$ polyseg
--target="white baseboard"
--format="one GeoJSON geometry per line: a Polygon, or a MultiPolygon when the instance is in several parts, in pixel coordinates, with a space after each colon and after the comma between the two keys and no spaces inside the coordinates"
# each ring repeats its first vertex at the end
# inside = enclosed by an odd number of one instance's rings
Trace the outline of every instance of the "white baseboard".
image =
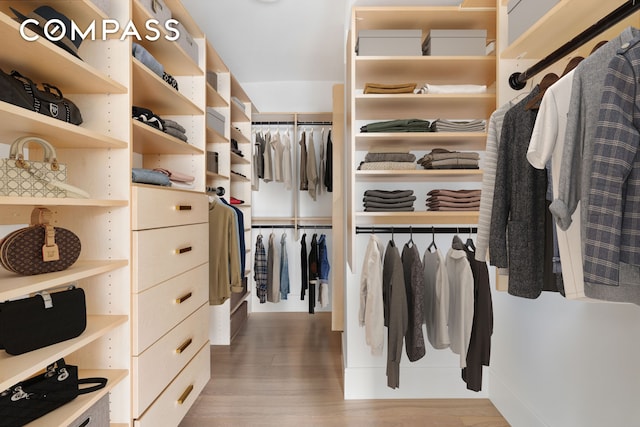
{"type": "Polygon", "coordinates": [[[489,390],[489,398],[494,405],[511,426],[518,427],[551,427],[538,417],[533,410],[514,394],[502,380],[502,378],[493,369],[489,369],[489,374],[491,378],[489,390]]]}

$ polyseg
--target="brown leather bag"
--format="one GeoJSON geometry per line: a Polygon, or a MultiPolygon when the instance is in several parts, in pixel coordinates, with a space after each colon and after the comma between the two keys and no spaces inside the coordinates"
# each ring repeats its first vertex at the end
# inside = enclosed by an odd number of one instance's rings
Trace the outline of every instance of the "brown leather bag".
{"type": "Polygon", "coordinates": [[[21,275],[35,275],[65,270],[75,263],[81,253],[81,243],[77,235],[71,231],[60,227],[54,227],[50,222],[52,214],[50,209],[39,207],[33,210],[31,216],[31,225],[13,232],[6,236],[0,243],[0,265],[8,270],[21,275]]]}

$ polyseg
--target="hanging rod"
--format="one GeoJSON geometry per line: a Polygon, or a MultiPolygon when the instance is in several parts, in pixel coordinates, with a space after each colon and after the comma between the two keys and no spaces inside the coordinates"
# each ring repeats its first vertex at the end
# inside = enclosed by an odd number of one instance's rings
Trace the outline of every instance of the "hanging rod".
{"type": "Polygon", "coordinates": [[[512,89],[516,90],[520,90],[524,88],[528,80],[555,63],[603,32],[620,22],[640,9],[640,1],[636,0],[630,0],[622,5],[553,52],[523,72],[517,72],[512,74],[509,78],[509,84],[512,89]]]}
{"type": "Polygon", "coordinates": [[[322,125],[327,126],[332,126],[334,122],[330,121],[300,121],[296,123],[299,126],[322,125]]]}
{"type": "Polygon", "coordinates": [[[356,228],[356,234],[408,234],[412,233],[417,234],[460,234],[477,233],[477,227],[364,227],[360,226],[356,228]]]}
{"type": "Polygon", "coordinates": [[[300,229],[332,229],[332,225],[303,225],[297,224],[299,225],[287,224],[261,224],[259,225],[253,224],[251,229],[263,229],[261,228],[270,229],[295,229],[293,228],[300,229]]]}
{"type": "Polygon", "coordinates": [[[251,123],[253,124],[251,125],[293,125],[297,122],[291,121],[256,121],[251,123]]]}

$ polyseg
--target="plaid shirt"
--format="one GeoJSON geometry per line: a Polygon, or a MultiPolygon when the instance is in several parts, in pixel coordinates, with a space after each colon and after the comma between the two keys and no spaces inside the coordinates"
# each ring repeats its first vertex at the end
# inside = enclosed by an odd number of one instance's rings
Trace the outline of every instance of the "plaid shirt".
{"type": "Polygon", "coordinates": [[[619,286],[619,262],[640,266],[640,156],[638,156],[640,139],[640,95],[638,91],[640,68],[640,38],[622,47],[610,62],[602,98],[594,147],[593,167],[591,177],[585,241],[584,275],[585,283],[600,285],[619,286]]]}
{"type": "Polygon", "coordinates": [[[266,303],[267,289],[267,258],[265,248],[262,240],[263,236],[258,234],[256,241],[256,245],[254,259],[254,277],[256,284],[256,290],[260,303],[266,303]]]}

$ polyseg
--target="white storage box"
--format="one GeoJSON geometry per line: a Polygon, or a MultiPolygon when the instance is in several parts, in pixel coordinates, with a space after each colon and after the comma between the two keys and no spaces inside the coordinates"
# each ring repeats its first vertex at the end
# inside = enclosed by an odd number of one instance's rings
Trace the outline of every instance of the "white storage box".
{"type": "Polygon", "coordinates": [[[423,47],[423,54],[434,56],[482,56],[486,55],[486,46],[487,30],[476,30],[460,29],[454,30],[432,29],[425,41],[423,47]]]}
{"type": "Polygon", "coordinates": [[[166,21],[172,18],[171,10],[166,5],[163,0],[139,0],[140,4],[156,19],[160,22],[160,26],[164,26],[166,21]]]}
{"type": "Polygon", "coordinates": [[[508,41],[510,45],[513,42],[523,33],[527,30],[560,1],[558,0],[510,0],[508,3],[508,41]]]}
{"type": "Polygon", "coordinates": [[[422,30],[361,30],[358,35],[358,39],[356,47],[356,53],[360,56],[421,56],[421,52],[422,30]]]}
{"type": "Polygon", "coordinates": [[[180,36],[176,41],[182,48],[193,60],[198,65],[199,52],[198,54],[198,45],[182,24],[178,23],[176,27],[180,34],[180,36]]]}
{"type": "Polygon", "coordinates": [[[68,427],[110,427],[109,393],[107,393],[69,425],[68,427]]]}
{"type": "Polygon", "coordinates": [[[207,107],[207,126],[217,131],[220,135],[225,135],[225,117],[214,109],[210,107],[207,107]]]}

